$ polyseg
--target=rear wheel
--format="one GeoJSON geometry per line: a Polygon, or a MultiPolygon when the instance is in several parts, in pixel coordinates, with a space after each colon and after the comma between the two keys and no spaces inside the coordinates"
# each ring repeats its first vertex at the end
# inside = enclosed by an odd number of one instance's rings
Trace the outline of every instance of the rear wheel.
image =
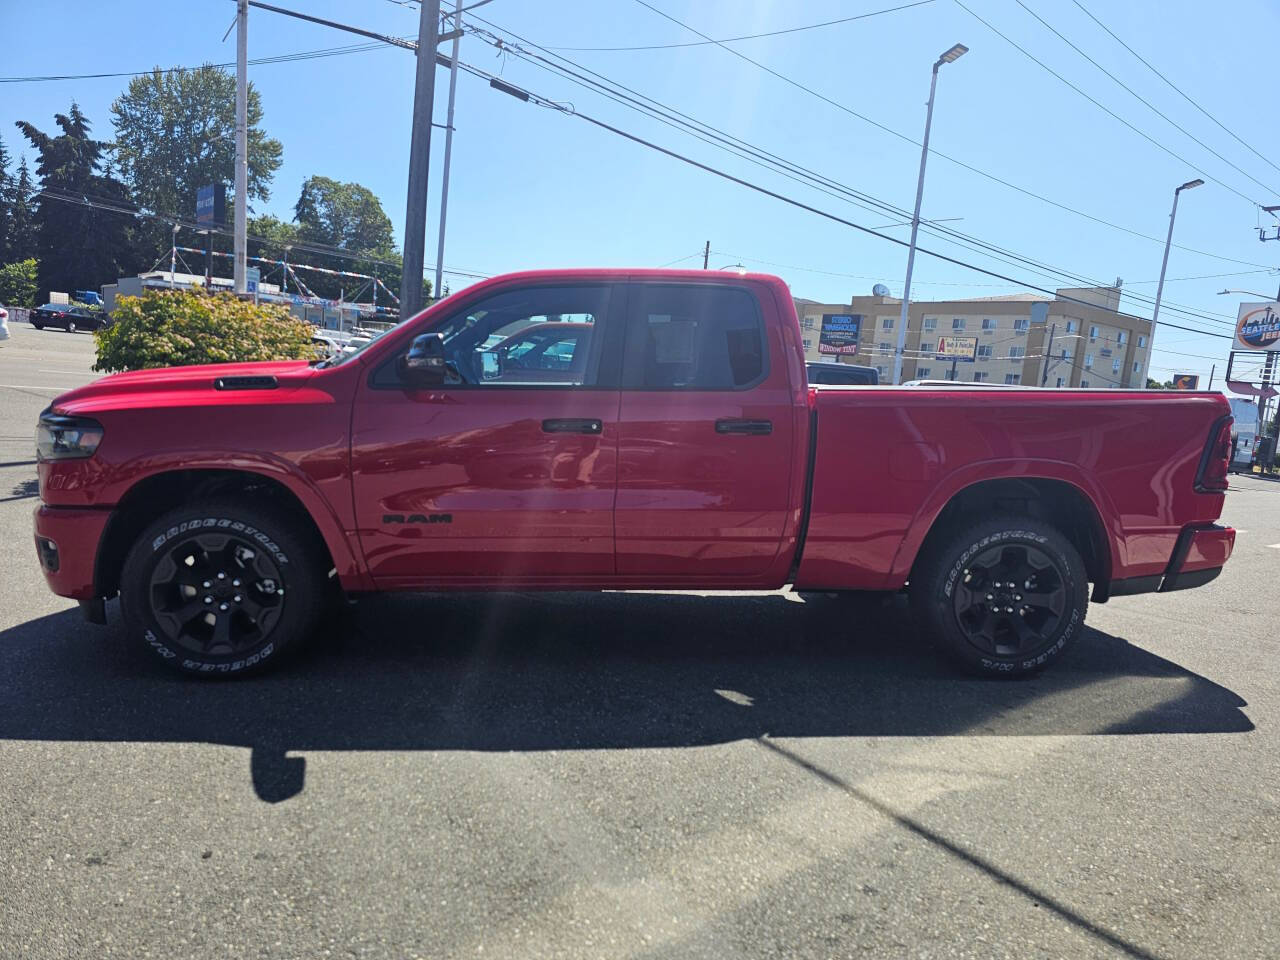
{"type": "Polygon", "coordinates": [[[1032,518],[1003,516],[986,518],[939,538],[919,561],[911,582],[911,604],[918,624],[945,653],[968,669],[985,676],[1014,677],[1033,674],[1061,655],[1082,629],[1087,607],[1087,577],[1079,553],[1067,538],[1054,527],[1032,518]]]}
{"type": "Polygon", "coordinates": [[[69,333],[74,334],[77,329],[76,322],[69,320],[66,325],[66,331],[69,333]]]}
{"type": "Polygon", "coordinates": [[[146,529],[130,551],[121,574],[121,608],[128,630],[170,667],[199,676],[245,675],[274,663],[312,630],[325,599],[322,561],[310,538],[297,532],[298,524],[279,515],[230,500],[171,510],[146,529]]]}

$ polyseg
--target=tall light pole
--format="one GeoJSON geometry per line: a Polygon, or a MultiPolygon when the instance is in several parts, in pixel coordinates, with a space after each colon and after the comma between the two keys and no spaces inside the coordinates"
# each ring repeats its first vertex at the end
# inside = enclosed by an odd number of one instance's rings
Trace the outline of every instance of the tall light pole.
{"type": "Polygon", "coordinates": [[[247,188],[248,172],[247,149],[247,28],[248,0],[237,0],[237,69],[235,133],[236,137],[235,160],[234,235],[234,267],[233,271],[234,293],[243,295],[246,291],[247,219],[247,188]]]}
{"type": "Polygon", "coordinates": [[[1179,196],[1182,191],[1190,189],[1203,185],[1204,181],[1198,178],[1182,184],[1175,189],[1174,197],[1166,243],[1164,251],[1151,323],[1149,352],[1154,349],[1154,341],[1163,288],[1173,233],[1179,196]]]}
{"type": "Polygon", "coordinates": [[[894,362],[893,384],[899,384],[901,380],[909,309],[910,289],[918,231],[932,117],[938,73],[942,64],[953,62],[969,51],[966,45],[956,44],[940,56],[933,66],[917,188],[911,227],[907,266],[894,362]]]}

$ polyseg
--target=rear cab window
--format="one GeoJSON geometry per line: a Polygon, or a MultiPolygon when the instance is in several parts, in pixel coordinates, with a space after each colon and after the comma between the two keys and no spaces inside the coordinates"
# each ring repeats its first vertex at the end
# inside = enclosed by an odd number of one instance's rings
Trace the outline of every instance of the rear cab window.
{"type": "Polygon", "coordinates": [[[634,284],[629,287],[623,370],[623,389],[654,390],[734,391],[750,389],[765,380],[769,367],[764,324],[755,297],[742,288],[695,284],[634,284]]]}

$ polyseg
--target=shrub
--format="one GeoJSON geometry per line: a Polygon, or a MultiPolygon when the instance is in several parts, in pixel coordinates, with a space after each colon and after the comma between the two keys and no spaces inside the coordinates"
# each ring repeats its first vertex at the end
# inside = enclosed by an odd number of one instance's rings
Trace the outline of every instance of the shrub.
{"type": "Polygon", "coordinates": [[[0,304],[16,307],[34,307],[37,290],[37,261],[32,258],[0,266],[0,304]]]}
{"type": "Polygon", "coordinates": [[[149,291],[138,297],[119,297],[109,325],[95,331],[98,355],[94,370],[112,372],[157,367],[289,359],[310,359],[315,355],[310,342],[311,326],[291,315],[284,307],[270,304],[256,305],[228,294],[211,295],[195,291],[149,291]]]}

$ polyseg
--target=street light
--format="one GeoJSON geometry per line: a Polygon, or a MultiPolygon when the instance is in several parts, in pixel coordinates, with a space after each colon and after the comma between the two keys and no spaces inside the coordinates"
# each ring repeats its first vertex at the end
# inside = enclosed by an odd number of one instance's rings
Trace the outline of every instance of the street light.
{"type": "Polygon", "coordinates": [[[931,84],[927,110],[915,204],[912,218],[906,274],[894,362],[893,384],[899,384],[901,380],[909,307],[910,288],[920,216],[922,198],[938,71],[944,63],[951,63],[963,56],[969,49],[964,44],[956,44],[941,55],[932,68],[931,84]]]}
{"type": "Polygon", "coordinates": [[[1170,218],[1170,222],[1154,306],[1150,332],[1151,349],[1154,350],[1154,341],[1166,270],[1171,244],[1179,194],[1184,190],[1192,189],[1203,185],[1204,181],[1198,178],[1184,183],[1176,188],[1170,218]]]}

